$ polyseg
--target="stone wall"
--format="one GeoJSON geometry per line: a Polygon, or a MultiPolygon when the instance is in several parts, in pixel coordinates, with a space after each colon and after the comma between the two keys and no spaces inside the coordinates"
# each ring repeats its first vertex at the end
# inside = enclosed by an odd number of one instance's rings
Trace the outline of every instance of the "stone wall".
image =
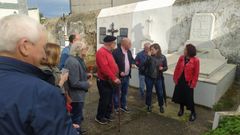
{"type": "Polygon", "coordinates": [[[113,6],[117,6],[131,3],[142,1],[145,1],[143,0],[70,0],[70,7],[72,14],[86,13],[87,12],[101,9],[113,6]]]}
{"type": "Polygon", "coordinates": [[[178,0],[173,7],[173,26],[170,31],[169,52],[172,52],[176,50],[181,46],[189,39],[191,24],[191,19],[195,13],[212,13],[216,16],[216,20],[214,32],[214,38],[213,42],[214,42],[221,53],[224,56],[229,59],[229,63],[233,63],[238,65],[237,72],[237,79],[240,79],[240,22],[240,0],[178,0]]]}
{"type": "Polygon", "coordinates": [[[99,11],[94,11],[87,13],[79,14],[67,16],[66,15],[65,19],[61,18],[48,19],[45,23],[46,28],[47,26],[48,34],[48,38],[49,42],[52,42],[57,43],[61,45],[64,45],[64,37],[65,33],[64,30],[64,26],[67,26],[67,34],[68,36],[73,33],[79,33],[81,37],[81,38],[89,47],[90,48],[88,54],[89,57],[86,59],[89,61],[94,61],[95,57],[96,47],[96,36],[97,16],[99,13],[99,11]]]}

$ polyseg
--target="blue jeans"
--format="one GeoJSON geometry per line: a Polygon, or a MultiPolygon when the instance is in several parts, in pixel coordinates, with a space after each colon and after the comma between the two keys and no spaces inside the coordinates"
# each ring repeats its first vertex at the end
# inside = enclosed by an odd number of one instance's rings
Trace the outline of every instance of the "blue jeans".
{"type": "Polygon", "coordinates": [[[120,95],[121,95],[120,99],[121,105],[120,104],[121,108],[126,108],[127,104],[127,97],[129,82],[129,76],[127,77],[123,77],[121,80],[121,85],[117,88],[115,89],[113,94],[114,96],[113,95],[114,99],[114,107],[116,110],[119,106],[119,89],[120,91],[120,95]]]}
{"type": "Polygon", "coordinates": [[[141,97],[144,97],[145,81],[145,76],[140,74],[139,75],[139,89],[141,97]]]}
{"type": "Polygon", "coordinates": [[[163,106],[164,102],[163,101],[163,93],[162,82],[161,78],[157,79],[154,79],[146,76],[145,78],[146,88],[147,86],[146,95],[146,104],[147,106],[151,106],[152,104],[152,96],[153,86],[155,86],[155,88],[158,99],[159,106],[163,106]]]}
{"type": "Polygon", "coordinates": [[[71,118],[73,123],[76,124],[81,125],[83,118],[83,111],[84,103],[82,102],[72,102],[71,105],[72,105],[71,118]]]}

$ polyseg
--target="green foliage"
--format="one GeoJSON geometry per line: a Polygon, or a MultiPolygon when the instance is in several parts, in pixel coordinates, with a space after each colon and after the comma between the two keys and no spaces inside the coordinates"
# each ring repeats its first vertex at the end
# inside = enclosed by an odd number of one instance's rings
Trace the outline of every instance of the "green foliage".
{"type": "Polygon", "coordinates": [[[204,134],[205,135],[240,135],[240,116],[228,116],[230,117],[226,117],[221,120],[219,125],[218,128],[209,132],[204,134]]]}

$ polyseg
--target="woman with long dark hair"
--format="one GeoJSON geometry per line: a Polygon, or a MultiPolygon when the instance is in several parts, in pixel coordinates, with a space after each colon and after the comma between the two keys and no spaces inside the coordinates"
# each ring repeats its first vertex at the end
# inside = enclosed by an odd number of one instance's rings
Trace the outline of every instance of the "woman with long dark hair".
{"type": "Polygon", "coordinates": [[[184,113],[184,107],[186,106],[187,109],[191,111],[191,114],[189,118],[189,121],[194,121],[196,120],[196,116],[194,100],[194,88],[196,87],[199,75],[199,60],[196,56],[197,51],[196,50],[195,46],[191,44],[187,44],[185,49],[184,51],[184,55],[180,56],[180,57],[177,64],[175,69],[173,78],[176,85],[175,88],[172,100],[174,102],[180,104],[180,109],[178,113],[178,116],[182,116],[184,113]]]}
{"type": "Polygon", "coordinates": [[[147,109],[150,113],[152,110],[152,94],[153,86],[155,86],[156,92],[161,113],[164,113],[164,109],[163,105],[164,105],[163,85],[162,76],[163,72],[167,70],[168,69],[166,57],[162,54],[161,50],[160,45],[155,43],[156,44],[151,45],[150,48],[150,52],[144,65],[146,69],[145,72],[145,81],[147,89],[146,92],[146,101],[147,109]]]}

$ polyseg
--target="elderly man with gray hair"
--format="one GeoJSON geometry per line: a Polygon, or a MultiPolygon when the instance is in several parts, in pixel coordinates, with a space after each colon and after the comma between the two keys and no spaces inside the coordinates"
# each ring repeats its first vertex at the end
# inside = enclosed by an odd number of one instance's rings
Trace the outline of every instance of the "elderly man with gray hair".
{"type": "Polygon", "coordinates": [[[70,55],[66,61],[65,64],[64,68],[69,70],[69,78],[68,82],[69,88],[68,92],[72,100],[71,106],[72,105],[71,117],[74,124],[78,129],[79,133],[81,134],[85,133],[80,126],[82,122],[83,118],[83,110],[85,98],[86,93],[92,84],[92,83],[89,79],[93,76],[89,73],[87,73],[87,69],[84,60],[87,54],[88,48],[85,43],[79,41],[75,43],[74,44],[70,50],[70,55]]]}
{"type": "Polygon", "coordinates": [[[150,51],[150,49],[151,43],[148,42],[144,44],[144,47],[142,51],[138,53],[135,59],[136,65],[138,67],[139,73],[139,86],[140,96],[143,101],[144,98],[144,94],[145,96],[144,92],[145,86],[145,68],[144,64],[147,58],[148,54],[150,51]]]}
{"type": "Polygon", "coordinates": [[[46,57],[44,49],[46,44],[46,35],[45,28],[33,19],[25,15],[12,15],[4,17],[0,21],[0,87],[1,85],[0,92],[0,134],[3,135],[71,135],[77,135],[76,131],[72,126],[71,120],[66,111],[64,98],[61,95],[60,91],[55,87],[43,80],[48,80],[48,76],[43,73],[39,68],[41,60],[46,57]]]}

